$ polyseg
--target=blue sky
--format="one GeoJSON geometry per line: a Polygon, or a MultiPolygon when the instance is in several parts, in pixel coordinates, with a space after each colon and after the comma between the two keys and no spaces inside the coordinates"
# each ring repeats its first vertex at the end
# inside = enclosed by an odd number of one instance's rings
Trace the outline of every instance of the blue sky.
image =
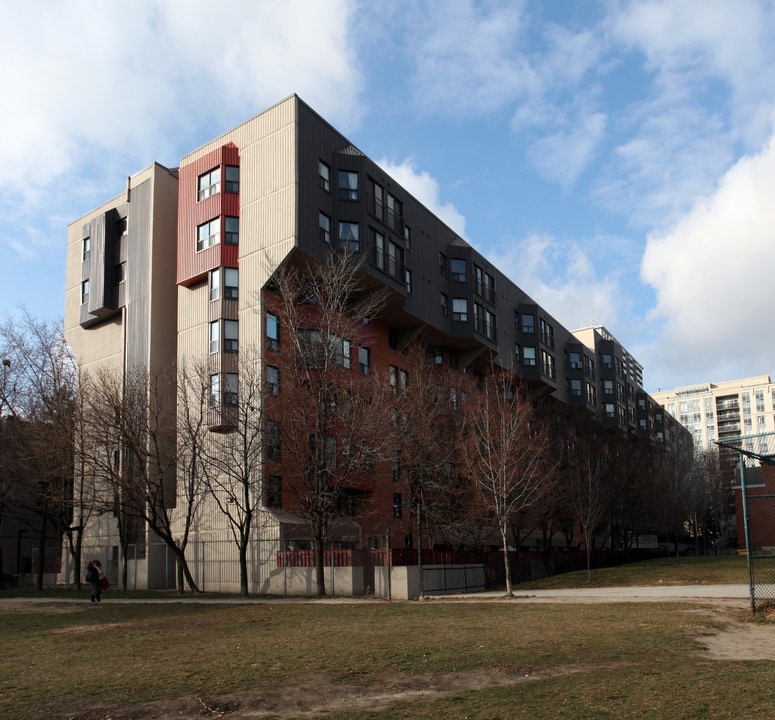
{"type": "Polygon", "coordinates": [[[181,156],[295,92],[499,267],[569,329],[603,323],[644,366],[646,390],[772,373],[775,368],[775,282],[770,278],[775,264],[775,6],[768,0],[573,1],[491,1],[222,0],[217,4],[194,0],[111,2],[38,0],[33,3],[4,3],[0,37],[4,113],[0,114],[0,314],[15,313],[21,304],[38,317],[58,319],[63,313],[67,224],[123,190],[126,177],[156,161],[175,168],[181,156]]]}

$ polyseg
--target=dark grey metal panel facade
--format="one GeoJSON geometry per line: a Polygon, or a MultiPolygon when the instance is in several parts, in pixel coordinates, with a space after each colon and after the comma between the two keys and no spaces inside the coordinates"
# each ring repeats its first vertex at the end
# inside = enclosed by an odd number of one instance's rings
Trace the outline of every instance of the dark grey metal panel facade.
{"type": "Polygon", "coordinates": [[[126,359],[127,367],[139,366],[147,367],[149,362],[150,324],[150,271],[153,195],[153,182],[148,180],[132,188],[127,214],[126,265],[126,312],[125,316],[126,328],[126,359]]]}

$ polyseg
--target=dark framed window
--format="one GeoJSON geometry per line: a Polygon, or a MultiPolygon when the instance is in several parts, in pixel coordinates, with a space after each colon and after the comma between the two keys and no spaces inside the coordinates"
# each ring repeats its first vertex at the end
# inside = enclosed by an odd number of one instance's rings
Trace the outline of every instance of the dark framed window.
{"type": "Polygon", "coordinates": [[[359,239],[359,227],[358,223],[348,222],[339,222],[339,244],[340,250],[349,250],[354,252],[358,252],[360,248],[359,239]]]}
{"type": "Polygon", "coordinates": [[[269,365],[271,366],[267,366],[267,392],[270,396],[277,397],[280,395],[280,372],[279,368],[269,365]]]}
{"type": "Polygon", "coordinates": [[[319,212],[319,239],[325,243],[330,244],[331,238],[331,218],[323,212],[319,212]]]}
{"type": "Polygon", "coordinates": [[[321,188],[327,192],[330,192],[331,188],[330,181],[330,166],[321,160],[319,162],[319,184],[321,188]]]}
{"type": "Polygon", "coordinates": [[[280,327],[279,318],[275,315],[271,313],[266,313],[266,324],[267,346],[269,350],[275,351],[279,351],[280,347],[280,327]]]}
{"type": "Polygon", "coordinates": [[[451,280],[454,282],[458,282],[463,283],[467,282],[467,263],[465,259],[455,258],[450,258],[450,266],[451,280]]]}
{"type": "Polygon", "coordinates": [[[227,268],[229,267],[223,269],[224,277],[224,298],[226,299],[237,300],[239,296],[239,272],[237,268],[227,268]]]}
{"type": "Polygon", "coordinates": [[[238,194],[239,192],[240,176],[240,171],[238,166],[228,165],[225,168],[225,191],[229,193],[238,194]]]}
{"type": "Polygon", "coordinates": [[[225,229],[224,238],[226,244],[237,245],[239,244],[239,217],[225,216],[225,229]]]}
{"type": "Polygon", "coordinates": [[[340,170],[338,174],[338,196],[340,200],[359,200],[358,179],[358,172],[340,170]]]}
{"type": "Polygon", "coordinates": [[[282,476],[270,474],[267,479],[267,507],[277,509],[282,509],[282,476]]]}

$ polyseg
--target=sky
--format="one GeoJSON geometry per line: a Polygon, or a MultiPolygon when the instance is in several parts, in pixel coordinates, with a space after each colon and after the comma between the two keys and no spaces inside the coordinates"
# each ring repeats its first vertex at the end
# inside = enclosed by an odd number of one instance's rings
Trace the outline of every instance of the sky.
{"type": "Polygon", "coordinates": [[[175,168],[182,156],[295,92],[569,329],[603,324],[643,366],[646,391],[775,373],[775,280],[775,3],[771,0],[491,0],[283,0],[174,0],[1,2],[0,62],[5,110],[0,119],[0,318],[15,317],[22,308],[42,319],[58,321],[63,315],[67,224],[122,192],[126,178],[155,162],[175,168]]]}

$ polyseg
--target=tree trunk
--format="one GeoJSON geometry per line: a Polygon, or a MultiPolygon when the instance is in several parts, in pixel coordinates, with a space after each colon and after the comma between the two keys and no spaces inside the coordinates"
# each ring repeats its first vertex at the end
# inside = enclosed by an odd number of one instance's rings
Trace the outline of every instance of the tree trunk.
{"type": "Polygon", "coordinates": [[[317,590],[317,595],[323,596],[326,594],[325,587],[324,547],[325,538],[321,537],[315,537],[314,541],[315,563],[316,584],[317,590]]]}
{"type": "Polygon", "coordinates": [[[249,593],[248,582],[248,571],[247,554],[248,544],[246,539],[244,539],[240,542],[239,549],[240,577],[240,596],[247,597],[249,593]]]}
{"type": "Polygon", "coordinates": [[[42,521],[42,526],[38,552],[38,568],[36,582],[36,589],[40,592],[43,588],[43,579],[45,559],[45,555],[47,536],[47,514],[44,509],[42,521]]]}
{"type": "Polygon", "coordinates": [[[505,524],[501,524],[500,529],[502,540],[502,544],[504,560],[505,577],[506,587],[506,597],[513,597],[512,587],[511,572],[508,549],[507,534],[507,530],[505,524]]]}

